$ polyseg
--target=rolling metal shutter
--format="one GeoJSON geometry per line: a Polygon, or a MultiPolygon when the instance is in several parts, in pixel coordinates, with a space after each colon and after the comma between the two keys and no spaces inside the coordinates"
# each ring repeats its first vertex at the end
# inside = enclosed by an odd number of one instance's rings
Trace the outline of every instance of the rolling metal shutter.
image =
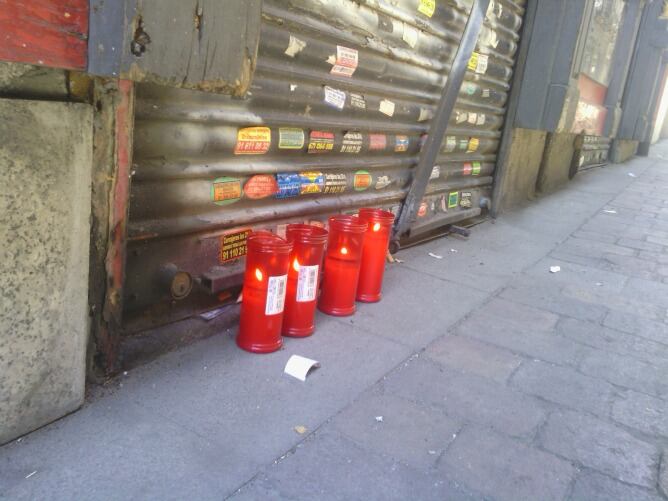
{"type": "MultiPolygon", "coordinates": [[[[384,207],[397,212],[410,185],[413,169],[466,22],[472,1],[418,0],[265,0],[257,65],[248,96],[242,98],[142,84],[137,89],[134,155],[124,299],[124,323],[128,331],[179,319],[219,304],[241,285],[247,230],[268,229],[281,234],[288,222],[323,222],[335,212],[355,212],[361,206],[384,207]]],[[[471,70],[461,94],[458,123],[454,117],[449,134],[456,138],[457,150],[446,151],[452,141],[444,141],[440,177],[425,200],[430,206],[455,189],[459,195],[456,208],[446,208],[464,218],[478,213],[479,197],[488,196],[522,10],[518,2],[495,1],[479,44],[478,62],[488,59],[486,72],[471,70]],[[480,116],[472,126],[471,115],[480,116]]]]}
{"type": "Polygon", "coordinates": [[[506,1],[492,0],[489,6],[482,31],[479,37],[476,49],[469,63],[467,74],[447,130],[438,161],[432,172],[429,185],[416,219],[411,228],[411,237],[454,223],[480,215],[489,204],[497,153],[504,123],[505,105],[508,98],[524,11],[524,1],[506,1]]]}

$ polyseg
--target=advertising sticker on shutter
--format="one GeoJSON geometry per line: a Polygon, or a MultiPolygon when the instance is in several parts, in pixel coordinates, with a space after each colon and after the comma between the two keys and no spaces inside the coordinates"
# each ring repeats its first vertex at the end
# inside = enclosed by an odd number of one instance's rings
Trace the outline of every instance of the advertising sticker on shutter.
{"type": "Polygon", "coordinates": [[[350,93],[350,106],[360,109],[365,110],[366,108],[366,102],[363,95],[354,93],[350,93]]]}
{"type": "Polygon", "coordinates": [[[214,180],[211,186],[211,190],[210,192],[212,201],[217,205],[226,205],[237,202],[242,196],[241,182],[239,178],[221,177],[214,180]]]}
{"type": "Polygon", "coordinates": [[[301,195],[322,193],[325,183],[325,177],[322,172],[308,171],[300,173],[300,193],[301,195]]]}
{"type": "Polygon", "coordinates": [[[405,152],[408,150],[409,144],[409,140],[408,136],[404,135],[396,135],[395,138],[395,147],[394,151],[397,152],[405,152]]]}
{"type": "Polygon", "coordinates": [[[426,16],[431,18],[435,12],[436,4],[436,0],[419,0],[418,11],[426,16]]]}
{"type": "Polygon", "coordinates": [[[332,151],[334,146],[334,133],[325,131],[311,131],[309,138],[308,153],[323,153],[332,151]]]}
{"type": "Polygon", "coordinates": [[[387,138],[385,134],[369,134],[369,150],[376,151],[381,150],[385,150],[387,145],[387,138]]]}
{"type": "Polygon", "coordinates": [[[250,127],[239,129],[237,133],[237,140],[234,152],[235,155],[250,154],[264,154],[269,150],[271,143],[271,130],[267,127],[250,127]]]}
{"type": "Polygon", "coordinates": [[[471,175],[472,171],[472,164],[469,162],[465,162],[463,165],[462,171],[462,175],[467,176],[471,175]]]}
{"type": "Polygon", "coordinates": [[[457,207],[459,200],[459,192],[450,192],[448,196],[448,208],[453,208],[457,207]]]}
{"type": "Polygon", "coordinates": [[[481,163],[479,162],[473,162],[472,167],[472,174],[473,176],[477,176],[480,174],[481,170],[481,163]]]}
{"type": "Polygon", "coordinates": [[[247,251],[247,239],[251,232],[251,229],[242,229],[221,235],[220,240],[220,245],[219,262],[222,264],[233,261],[246,255],[247,251]]]}
{"type": "Polygon", "coordinates": [[[297,173],[276,173],[276,179],[278,186],[278,191],[275,197],[280,199],[294,197],[300,195],[301,183],[301,176],[297,173]]]}
{"type": "Polygon", "coordinates": [[[251,177],[244,186],[244,194],[246,198],[253,199],[263,199],[275,195],[278,190],[278,185],[273,175],[262,174],[251,177]]]}
{"type": "Polygon", "coordinates": [[[348,48],[343,46],[337,46],[337,53],[335,63],[330,73],[339,76],[352,77],[358,65],[359,58],[357,49],[348,48]]]}
{"type": "Polygon", "coordinates": [[[363,137],[361,132],[354,132],[346,132],[343,137],[343,140],[340,152],[343,153],[351,153],[356,154],[361,152],[363,141],[363,137]]]}
{"type": "Polygon", "coordinates": [[[331,106],[340,110],[341,110],[345,107],[346,94],[345,92],[325,85],[324,90],[324,101],[331,106]]]}
{"type": "Polygon", "coordinates": [[[372,182],[372,178],[371,174],[367,171],[363,170],[360,170],[356,172],[355,171],[353,185],[355,191],[365,191],[370,187],[372,182]]]}
{"type": "Polygon", "coordinates": [[[279,128],[279,149],[300,149],[304,147],[305,137],[304,130],[299,128],[279,128]]]}
{"type": "Polygon", "coordinates": [[[347,175],[343,173],[326,173],[325,178],[324,193],[329,194],[336,194],[345,192],[347,187],[347,175]]]}

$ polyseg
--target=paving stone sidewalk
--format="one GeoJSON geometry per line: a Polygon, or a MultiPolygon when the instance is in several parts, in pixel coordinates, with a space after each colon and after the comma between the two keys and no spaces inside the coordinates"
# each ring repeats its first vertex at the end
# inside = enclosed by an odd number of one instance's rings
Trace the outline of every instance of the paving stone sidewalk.
{"type": "Polygon", "coordinates": [[[389,266],[382,303],[362,306],[354,317],[342,320],[319,315],[317,334],[306,340],[287,340],[284,350],[267,356],[249,355],[235,348],[232,328],[128,372],[102,388],[93,388],[84,409],[0,449],[0,498],[7,499],[414,499],[668,500],[668,143],[657,145],[649,157],[580,174],[563,190],[473,229],[470,239],[445,238],[399,252],[402,263],[389,266]],[[292,353],[317,359],[323,365],[303,383],[282,374],[283,366],[292,353]],[[550,273],[550,266],[561,266],[561,272],[550,273]]]}

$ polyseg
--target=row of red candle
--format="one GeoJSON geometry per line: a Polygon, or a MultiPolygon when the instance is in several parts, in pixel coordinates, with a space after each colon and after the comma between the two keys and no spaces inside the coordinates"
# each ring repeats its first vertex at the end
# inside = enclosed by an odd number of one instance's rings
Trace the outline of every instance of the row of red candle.
{"type": "Polygon", "coordinates": [[[301,224],[288,225],[285,240],[265,230],[249,235],[239,333],[236,344],[250,352],[269,353],[282,347],[282,336],[303,337],[313,334],[316,303],[320,310],[328,314],[340,316],[352,315],[355,311],[355,301],[375,302],[380,300],[385,259],[394,217],[392,213],[378,209],[361,209],[358,216],[340,215],[329,218],[329,232],[317,226],[301,224]],[[324,272],[320,274],[326,239],[327,243],[324,272]],[[322,277],[322,290],[319,302],[317,297],[322,277]]]}

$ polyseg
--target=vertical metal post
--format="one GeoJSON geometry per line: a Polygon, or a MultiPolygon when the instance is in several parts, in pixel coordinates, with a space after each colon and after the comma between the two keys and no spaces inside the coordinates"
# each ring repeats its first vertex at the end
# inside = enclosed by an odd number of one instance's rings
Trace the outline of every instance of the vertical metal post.
{"type": "Polygon", "coordinates": [[[429,130],[427,139],[421,151],[410,189],[394,229],[393,240],[396,241],[409,231],[411,224],[415,221],[419,207],[426,190],[434,163],[442,144],[449,120],[452,114],[459,91],[464,79],[468,63],[475,48],[477,41],[489,4],[489,0],[474,0],[469,17],[456,53],[436,111],[429,130]]]}

